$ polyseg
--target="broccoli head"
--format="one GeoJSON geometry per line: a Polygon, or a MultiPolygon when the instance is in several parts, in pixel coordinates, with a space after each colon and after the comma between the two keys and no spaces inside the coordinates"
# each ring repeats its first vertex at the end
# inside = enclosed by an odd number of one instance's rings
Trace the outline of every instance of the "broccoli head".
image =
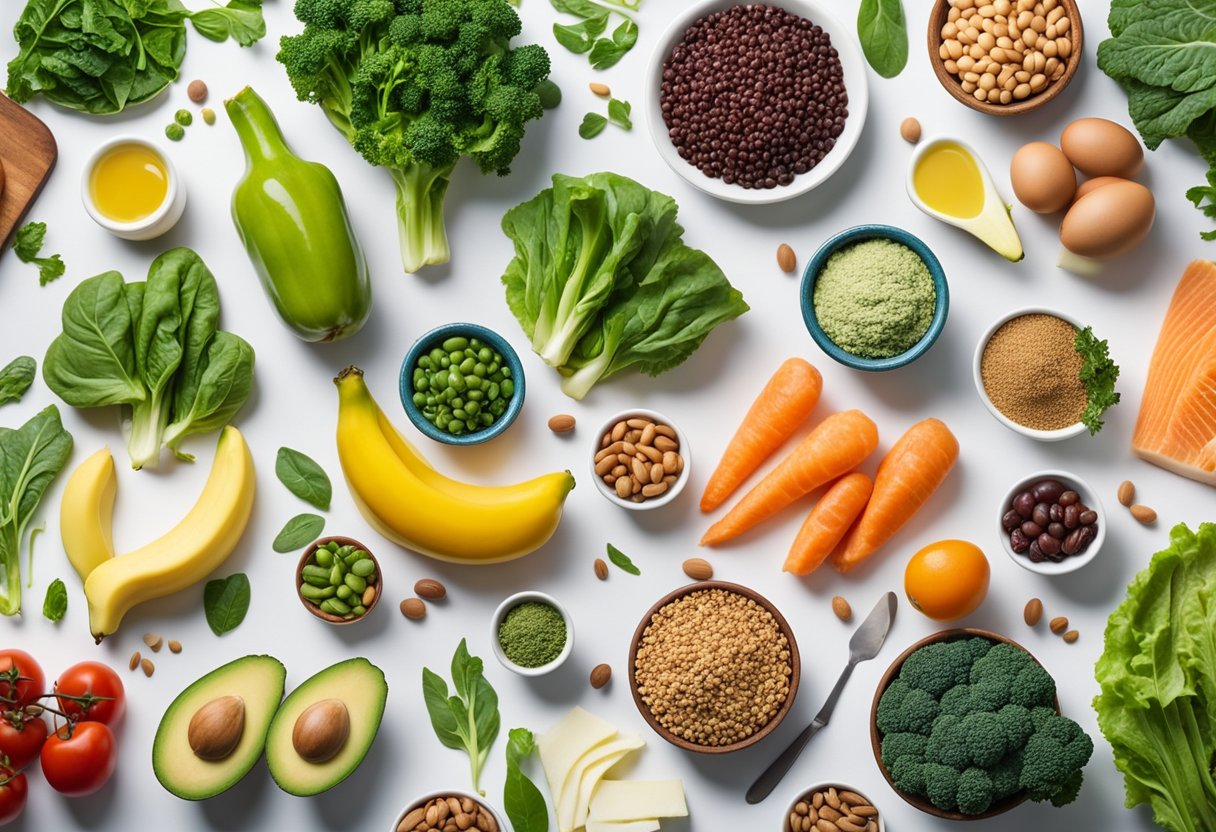
{"type": "Polygon", "coordinates": [[[959,770],[951,766],[928,762],[923,765],[925,788],[924,796],[935,806],[946,811],[955,811],[958,807],[957,799],[960,774],[959,770]]]}
{"type": "Polygon", "coordinates": [[[1010,703],[1028,708],[1039,706],[1049,707],[1055,702],[1056,688],[1054,680],[1048,672],[1035,662],[1019,670],[1010,687],[1009,698],[1010,703]]]}
{"type": "Polygon", "coordinates": [[[973,765],[985,769],[995,765],[1010,749],[1005,729],[997,714],[990,712],[975,712],[965,717],[960,724],[968,757],[973,765]]]}
{"type": "Polygon", "coordinates": [[[895,732],[884,735],[881,745],[881,755],[883,764],[890,770],[898,759],[907,757],[911,758],[916,762],[924,762],[927,738],[920,734],[901,732],[895,732]]]}
{"type": "Polygon", "coordinates": [[[960,717],[964,717],[973,712],[974,708],[971,693],[971,686],[967,684],[960,684],[948,690],[940,699],[940,713],[960,717]]]}
{"type": "Polygon", "coordinates": [[[962,771],[969,763],[969,750],[963,720],[951,715],[941,715],[934,722],[931,734],[926,745],[926,761],[946,765],[962,771]]]}
{"type": "Polygon", "coordinates": [[[890,769],[892,784],[901,791],[915,795],[926,796],[925,768],[927,764],[915,760],[908,755],[897,759],[890,769]]]}
{"type": "Polygon", "coordinates": [[[970,815],[978,815],[988,810],[994,799],[994,783],[988,772],[981,768],[971,767],[963,771],[959,777],[956,799],[959,813],[970,815]]]}
{"type": "Polygon", "coordinates": [[[996,766],[989,769],[989,774],[992,779],[994,796],[994,800],[1001,800],[1020,791],[1020,780],[1023,763],[1023,751],[1019,748],[999,761],[996,766]]]}
{"type": "Polygon", "coordinates": [[[878,728],[884,734],[896,732],[907,732],[928,735],[939,712],[939,703],[923,690],[911,688],[897,679],[887,689],[880,700],[876,716],[878,728]]]}
{"type": "Polygon", "coordinates": [[[999,723],[1005,734],[1007,744],[1010,749],[1021,749],[1035,730],[1035,726],[1027,709],[1021,705],[1008,704],[995,713],[999,723]]]}
{"type": "Polygon", "coordinates": [[[1009,685],[1021,670],[1028,666],[1038,666],[1033,658],[1025,651],[1011,644],[1001,643],[993,646],[971,666],[968,680],[973,685],[985,680],[994,685],[1004,678],[1009,685]]]}
{"type": "Polygon", "coordinates": [[[974,660],[968,640],[941,642],[928,645],[916,651],[907,658],[901,668],[899,679],[912,688],[924,691],[936,700],[952,688],[968,681],[968,674],[974,660]]]}
{"type": "Polygon", "coordinates": [[[1093,753],[1093,741],[1075,721],[1053,713],[1053,719],[1045,720],[1025,746],[1022,771],[1019,784],[1033,800],[1039,801],[1068,796],[1069,792],[1079,788],[1078,775],[1093,753]]]}

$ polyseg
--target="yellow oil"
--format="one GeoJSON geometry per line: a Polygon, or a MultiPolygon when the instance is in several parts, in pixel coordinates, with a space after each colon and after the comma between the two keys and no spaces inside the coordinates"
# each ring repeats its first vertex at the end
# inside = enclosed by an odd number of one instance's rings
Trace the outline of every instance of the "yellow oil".
{"type": "Polygon", "coordinates": [[[160,156],[150,148],[137,144],[124,144],[115,147],[103,155],[96,163],[91,171],[89,183],[91,199],[98,210],[112,221],[124,223],[138,221],[151,215],[163,204],[168,192],[168,175],[166,167],[160,156]]]}
{"type": "Polygon", "coordinates": [[[954,142],[943,142],[928,150],[918,162],[913,175],[913,184],[918,195],[932,210],[962,219],[974,217],[981,213],[984,203],[983,183],[977,163],[966,149],[954,142]]]}

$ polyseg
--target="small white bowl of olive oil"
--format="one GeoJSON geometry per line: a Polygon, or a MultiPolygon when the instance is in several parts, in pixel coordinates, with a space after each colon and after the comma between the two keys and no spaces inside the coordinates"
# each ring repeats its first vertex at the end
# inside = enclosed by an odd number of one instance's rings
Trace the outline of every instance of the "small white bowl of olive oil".
{"type": "Polygon", "coordinates": [[[119,237],[131,240],[146,240],[162,235],[173,227],[181,217],[186,203],[186,191],[171,161],[162,151],[149,141],[135,136],[121,136],[107,141],[94,151],[85,166],[81,186],[83,203],[88,213],[102,228],[119,237]]]}

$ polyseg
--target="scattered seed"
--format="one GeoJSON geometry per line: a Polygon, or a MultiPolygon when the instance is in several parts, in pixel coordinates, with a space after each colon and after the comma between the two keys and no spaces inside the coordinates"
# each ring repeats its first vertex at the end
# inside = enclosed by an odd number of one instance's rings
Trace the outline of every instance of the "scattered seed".
{"type": "Polygon", "coordinates": [[[432,579],[422,579],[415,583],[414,589],[415,593],[420,597],[424,599],[434,601],[441,600],[446,597],[446,587],[439,581],[432,579]]]}
{"type": "Polygon", "coordinates": [[[140,665],[141,659],[141,654],[137,649],[131,656],[129,662],[129,670],[133,671],[140,665]]]}
{"type": "Polygon", "coordinates": [[[159,652],[163,644],[163,638],[155,633],[146,633],[143,637],[144,643],[154,652],[159,652]]]}
{"type": "Polygon", "coordinates": [[[1051,632],[1058,635],[1066,631],[1068,628],[1069,620],[1065,617],[1062,616],[1051,619],[1049,626],[1051,632]]]}
{"type": "Polygon", "coordinates": [[[598,96],[605,97],[611,97],[611,88],[604,84],[594,82],[589,84],[589,88],[592,93],[598,96]]]}
{"type": "Polygon", "coordinates": [[[182,652],[182,647],[181,642],[173,639],[171,639],[166,643],[170,651],[175,654],[178,654],[182,652]]]}
{"type": "Polygon", "coordinates": [[[1139,504],[1135,504],[1130,507],[1130,512],[1135,520],[1144,525],[1149,525],[1154,523],[1157,519],[1157,515],[1156,511],[1145,505],[1139,504]]]}
{"type": "Polygon", "coordinates": [[[1075,630],[1069,630],[1062,635],[1063,640],[1068,643],[1073,643],[1077,641],[1079,637],[1079,631],[1075,630]]]}
{"type": "Polygon", "coordinates": [[[704,559],[695,557],[684,560],[683,567],[684,573],[690,578],[696,581],[710,580],[713,576],[713,569],[711,564],[704,559]]]}
{"type": "Polygon", "coordinates": [[[426,605],[421,599],[415,598],[407,598],[400,603],[400,609],[402,613],[407,619],[414,620],[420,620],[424,618],[426,614],[426,605]]]}
{"type": "Polygon", "coordinates": [[[200,111],[204,122],[208,125],[213,125],[216,120],[216,115],[214,110],[210,108],[204,108],[200,111]]]}
{"type": "Polygon", "coordinates": [[[565,433],[573,430],[575,426],[576,421],[574,416],[567,414],[559,414],[550,418],[548,422],[548,426],[551,431],[555,433],[565,433]]]}
{"type": "Polygon", "coordinates": [[[602,663],[594,667],[590,674],[590,683],[593,688],[600,689],[604,687],[610,679],[612,673],[610,665],[602,663]]]}
{"type": "Polygon", "coordinates": [[[787,274],[792,273],[795,269],[797,261],[795,251],[786,243],[781,243],[777,249],[776,258],[780,269],[787,274]]]}
{"type": "Polygon", "coordinates": [[[594,562],[594,571],[597,578],[602,581],[607,580],[609,573],[607,563],[601,558],[596,558],[594,562]]]}
{"type": "Polygon", "coordinates": [[[922,133],[922,129],[918,120],[913,117],[908,117],[903,120],[900,125],[900,135],[906,141],[912,144],[916,144],[920,140],[922,133]]]}
{"type": "Polygon", "coordinates": [[[842,621],[849,621],[852,617],[852,611],[851,606],[847,600],[841,596],[838,595],[833,597],[831,604],[834,614],[842,621]]]}
{"type": "Polygon", "coordinates": [[[1037,598],[1032,598],[1027,603],[1024,610],[1024,620],[1027,625],[1035,628],[1041,619],[1043,612],[1043,605],[1041,600],[1037,598]]]}
{"type": "Polygon", "coordinates": [[[208,93],[207,85],[202,80],[196,79],[190,82],[187,88],[187,94],[191,102],[200,103],[206,100],[208,93]]]}
{"type": "Polygon", "coordinates": [[[152,661],[148,658],[144,658],[140,661],[140,665],[146,677],[151,677],[155,671],[155,667],[152,661]]]}
{"type": "Polygon", "coordinates": [[[1129,480],[1125,480],[1118,486],[1117,496],[1118,500],[1122,505],[1130,507],[1134,499],[1136,490],[1134,484],[1129,480]]]}

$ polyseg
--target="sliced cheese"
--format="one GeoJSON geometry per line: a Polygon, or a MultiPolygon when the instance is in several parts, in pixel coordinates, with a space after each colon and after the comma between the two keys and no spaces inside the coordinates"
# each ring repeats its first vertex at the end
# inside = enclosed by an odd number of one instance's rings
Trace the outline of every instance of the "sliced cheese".
{"type": "Polygon", "coordinates": [[[540,758],[549,787],[551,797],[558,802],[565,787],[567,776],[580,758],[593,748],[616,736],[618,731],[612,724],[593,715],[579,707],[575,707],[547,733],[540,737],[537,743],[540,758]]]}
{"type": "Polygon", "coordinates": [[[589,821],[586,825],[586,832],[657,832],[660,828],[660,821],[653,819],[625,822],[607,822],[589,821]]]}
{"type": "Polygon", "coordinates": [[[591,793],[607,771],[629,753],[641,748],[644,744],[640,737],[630,735],[620,736],[592,748],[577,761],[568,774],[560,797],[555,801],[559,832],[571,832],[584,824],[591,793]],[[581,815],[578,809],[581,805],[581,815]]]}
{"type": "Polygon", "coordinates": [[[589,811],[589,821],[624,822],[669,817],[687,817],[687,809],[681,780],[648,781],[630,780],[602,780],[592,796],[589,811]]]}

